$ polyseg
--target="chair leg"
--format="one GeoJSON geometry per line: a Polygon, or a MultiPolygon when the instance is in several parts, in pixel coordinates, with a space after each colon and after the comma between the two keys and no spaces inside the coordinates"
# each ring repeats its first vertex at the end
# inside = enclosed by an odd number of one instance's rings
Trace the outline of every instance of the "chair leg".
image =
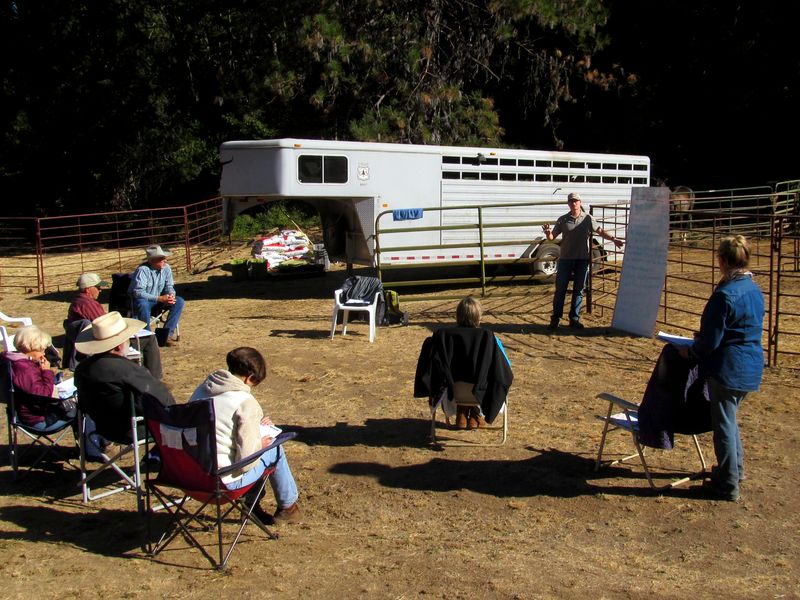
{"type": "Polygon", "coordinates": [[[700,459],[702,467],[702,471],[704,474],[707,470],[707,464],[704,457],[703,453],[698,440],[697,435],[691,435],[696,450],[700,459]]]}
{"type": "Polygon", "coordinates": [[[346,335],[347,328],[349,316],[349,310],[343,310],[342,336],[346,335]]]}
{"type": "Polygon", "coordinates": [[[609,403],[608,411],[606,417],[604,421],[604,425],[602,434],[595,465],[595,471],[599,470],[601,464],[603,452],[608,430],[610,423],[610,419],[612,412],[613,404],[609,403]]]}
{"type": "Polygon", "coordinates": [[[334,337],[337,324],[338,316],[338,305],[334,304],[331,329],[330,337],[331,341],[334,337]]]}
{"type": "Polygon", "coordinates": [[[370,343],[374,342],[376,334],[376,311],[371,309],[368,313],[369,319],[369,339],[370,343]]]}

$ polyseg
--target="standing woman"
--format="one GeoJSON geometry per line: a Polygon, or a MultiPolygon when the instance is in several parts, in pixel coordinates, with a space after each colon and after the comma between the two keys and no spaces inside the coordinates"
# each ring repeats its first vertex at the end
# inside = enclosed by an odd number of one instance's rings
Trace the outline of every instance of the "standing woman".
{"type": "Polygon", "coordinates": [[[681,354],[698,360],[702,374],[707,376],[711,400],[711,411],[714,447],[717,463],[704,487],[716,498],[731,501],[739,500],[739,483],[744,477],[743,450],[736,418],[738,407],[748,393],[759,388],[763,372],[764,358],[761,342],[763,330],[764,303],[762,292],[752,279],[752,273],[747,270],[751,253],[746,240],[741,234],[722,239],[718,249],[717,258],[722,277],[704,308],[699,333],[695,334],[694,345],[681,349],[681,354]]]}

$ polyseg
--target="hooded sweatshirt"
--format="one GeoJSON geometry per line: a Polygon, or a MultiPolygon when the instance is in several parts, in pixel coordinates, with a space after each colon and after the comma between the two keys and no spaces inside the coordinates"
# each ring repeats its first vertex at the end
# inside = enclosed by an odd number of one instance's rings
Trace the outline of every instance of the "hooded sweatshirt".
{"type": "MultiPolygon", "coordinates": [[[[220,369],[211,374],[207,378],[193,393],[189,402],[211,399],[214,403],[218,468],[224,468],[261,449],[260,421],[263,417],[263,411],[251,392],[250,387],[229,371],[220,369]]],[[[240,478],[242,474],[254,466],[254,461],[242,469],[224,477],[223,482],[227,484],[240,478]]]]}

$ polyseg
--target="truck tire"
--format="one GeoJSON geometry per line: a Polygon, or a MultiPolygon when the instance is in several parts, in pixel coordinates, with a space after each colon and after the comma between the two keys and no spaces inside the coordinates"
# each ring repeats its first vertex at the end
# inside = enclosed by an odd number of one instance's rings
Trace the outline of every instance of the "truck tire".
{"type": "Polygon", "coordinates": [[[534,257],[537,261],[532,264],[532,271],[534,275],[543,275],[553,279],[557,271],[557,263],[560,256],[560,245],[548,242],[538,246],[534,253],[534,257]]]}

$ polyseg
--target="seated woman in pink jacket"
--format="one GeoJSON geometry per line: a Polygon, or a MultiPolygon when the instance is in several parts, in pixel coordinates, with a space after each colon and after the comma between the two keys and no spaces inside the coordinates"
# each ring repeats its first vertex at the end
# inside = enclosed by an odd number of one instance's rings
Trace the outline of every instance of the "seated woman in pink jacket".
{"type": "Polygon", "coordinates": [[[55,390],[55,375],[44,352],[52,343],[52,337],[35,325],[20,328],[14,338],[15,352],[4,352],[1,356],[11,364],[12,380],[15,390],[15,401],[20,422],[25,425],[41,431],[58,428],[68,423],[55,390]]]}

